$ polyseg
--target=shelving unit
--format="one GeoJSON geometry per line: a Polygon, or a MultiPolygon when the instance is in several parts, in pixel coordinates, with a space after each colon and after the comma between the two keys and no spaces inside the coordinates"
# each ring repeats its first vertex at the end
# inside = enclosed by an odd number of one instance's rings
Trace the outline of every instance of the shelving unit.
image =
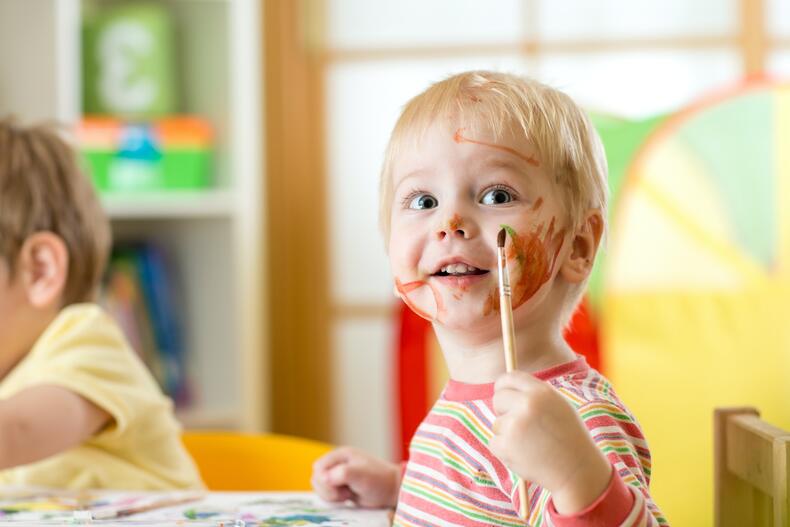
{"type": "Polygon", "coordinates": [[[107,194],[102,197],[102,203],[109,216],[114,220],[145,219],[155,218],[184,219],[217,218],[228,218],[234,215],[233,200],[233,194],[225,189],[210,189],[205,191],[187,191],[175,193],[152,193],[136,195],[119,195],[107,194]]]}
{"type": "MultiPolygon", "coordinates": [[[[180,81],[180,112],[201,116],[210,122],[215,134],[214,186],[204,191],[103,195],[101,200],[110,216],[115,240],[152,240],[164,246],[176,269],[184,308],[183,319],[189,369],[196,393],[196,404],[178,414],[186,427],[225,428],[260,431],[268,429],[267,354],[265,347],[263,215],[260,208],[264,200],[262,150],[261,15],[257,0],[169,0],[163,3],[168,6],[175,20],[180,81]]],[[[51,119],[70,125],[76,124],[81,113],[80,48],[82,12],[111,4],[112,0],[1,0],[0,5],[0,115],[14,113],[23,123],[51,119]]]]}

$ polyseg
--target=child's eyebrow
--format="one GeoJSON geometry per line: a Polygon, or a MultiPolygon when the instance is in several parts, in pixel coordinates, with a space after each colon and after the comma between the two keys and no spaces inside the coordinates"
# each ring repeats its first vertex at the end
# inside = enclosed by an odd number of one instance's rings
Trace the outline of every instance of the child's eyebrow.
{"type": "Polygon", "coordinates": [[[502,168],[509,169],[522,174],[526,174],[527,172],[523,164],[513,159],[499,156],[495,156],[484,159],[480,166],[481,169],[493,169],[502,168]]]}
{"type": "Polygon", "coordinates": [[[424,175],[428,174],[428,170],[424,168],[419,168],[409,172],[404,176],[400,178],[397,178],[394,188],[398,188],[402,183],[412,178],[415,178],[424,175]]]}

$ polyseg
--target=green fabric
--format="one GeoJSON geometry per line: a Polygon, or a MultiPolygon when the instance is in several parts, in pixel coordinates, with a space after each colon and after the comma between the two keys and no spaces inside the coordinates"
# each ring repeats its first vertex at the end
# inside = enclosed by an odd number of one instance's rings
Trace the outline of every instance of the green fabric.
{"type": "MultiPolygon", "coordinates": [[[[599,114],[591,114],[591,120],[599,133],[605,148],[609,172],[608,176],[610,195],[608,211],[609,226],[613,217],[616,213],[621,189],[623,185],[627,171],[635,155],[644,144],[648,136],[662,124],[667,118],[666,114],[639,120],[626,120],[599,114]]],[[[603,278],[606,261],[606,249],[604,245],[597,258],[589,282],[587,295],[593,312],[598,310],[602,294],[603,278]]]]}
{"type": "Polygon", "coordinates": [[[777,245],[776,205],[773,194],[776,187],[772,132],[775,110],[770,93],[762,91],[740,96],[704,110],[682,125],[677,134],[677,140],[694,154],[706,168],[707,176],[712,179],[731,221],[729,226],[734,238],[733,242],[744,249],[767,268],[773,264],[777,245]]]}

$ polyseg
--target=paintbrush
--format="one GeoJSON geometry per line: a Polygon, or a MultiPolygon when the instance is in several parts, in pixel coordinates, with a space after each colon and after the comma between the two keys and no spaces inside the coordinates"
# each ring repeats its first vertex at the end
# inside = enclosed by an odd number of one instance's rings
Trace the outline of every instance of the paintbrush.
{"type": "Polygon", "coordinates": [[[174,492],[162,494],[158,493],[142,494],[127,502],[96,507],[85,511],[79,511],[80,517],[84,516],[94,520],[101,520],[117,518],[162,508],[185,504],[199,500],[205,497],[204,493],[198,491],[194,492],[188,491],[186,492],[174,492]]]}
{"type": "MultiPolygon", "coordinates": [[[[506,371],[510,372],[516,370],[515,336],[511,298],[511,288],[505,252],[506,231],[503,227],[499,232],[497,238],[497,255],[499,279],[498,278],[501,322],[506,366],[506,371]]],[[[519,484],[520,512],[521,517],[526,519],[529,513],[525,480],[521,479],[519,484]]]]}

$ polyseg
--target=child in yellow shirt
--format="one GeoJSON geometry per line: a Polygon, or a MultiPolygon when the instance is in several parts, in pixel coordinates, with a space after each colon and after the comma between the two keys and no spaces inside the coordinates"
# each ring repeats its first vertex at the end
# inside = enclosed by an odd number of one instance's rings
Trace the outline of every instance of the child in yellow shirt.
{"type": "Polygon", "coordinates": [[[128,344],[117,325],[92,301],[106,263],[111,239],[109,223],[87,179],[80,172],[73,152],[53,130],[40,126],[26,128],[0,120],[0,485],[23,485],[78,489],[93,488],[148,489],[200,488],[203,484],[193,463],[180,441],[180,428],[174,418],[171,401],[163,395],[152,376],[128,344]]]}

